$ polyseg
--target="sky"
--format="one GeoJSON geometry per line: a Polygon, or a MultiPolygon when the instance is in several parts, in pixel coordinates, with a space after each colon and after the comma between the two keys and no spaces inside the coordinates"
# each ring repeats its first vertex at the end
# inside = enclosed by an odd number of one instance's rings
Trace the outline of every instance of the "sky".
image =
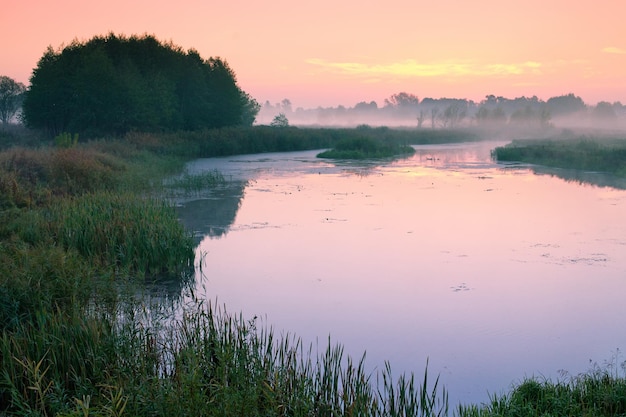
{"type": "Polygon", "coordinates": [[[393,93],[406,92],[422,98],[466,98],[479,102],[490,94],[510,98],[536,96],[541,99],[573,93],[590,105],[603,101],[626,103],[626,4],[621,0],[506,0],[318,0],[314,1],[256,0],[111,0],[105,1],[65,0],[3,0],[0,22],[0,73],[28,85],[30,75],[48,46],[56,49],[75,40],[83,41],[112,32],[126,36],[148,34],[186,49],[195,48],[203,58],[220,57],[227,61],[236,74],[239,86],[262,104],[267,101],[273,104],[288,98],[294,108],[352,106],[361,101],[375,101],[381,106],[393,93]]]}

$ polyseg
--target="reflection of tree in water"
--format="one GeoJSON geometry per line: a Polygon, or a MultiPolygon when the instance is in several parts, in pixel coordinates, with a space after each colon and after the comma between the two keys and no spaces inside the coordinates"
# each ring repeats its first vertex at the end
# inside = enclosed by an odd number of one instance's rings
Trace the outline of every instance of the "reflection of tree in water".
{"type": "Polygon", "coordinates": [[[186,201],[179,206],[177,210],[182,222],[186,229],[194,233],[194,239],[197,245],[206,236],[213,238],[218,238],[226,234],[234,221],[243,197],[246,182],[229,182],[224,185],[217,188],[201,198],[186,201]]]}
{"type": "Polygon", "coordinates": [[[180,301],[182,296],[190,291],[195,285],[194,267],[190,267],[188,270],[178,274],[163,274],[147,280],[142,288],[143,293],[142,298],[145,300],[150,299],[154,305],[162,307],[173,306],[180,301]]]}
{"type": "Polygon", "coordinates": [[[593,172],[571,169],[563,169],[534,166],[531,168],[535,174],[542,175],[548,175],[562,179],[568,182],[574,182],[580,184],[584,184],[593,185],[601,187],[610,187],[618,189],[626,189],[626,178],[617,176],[609,173],[597,172],[593,172]]]}

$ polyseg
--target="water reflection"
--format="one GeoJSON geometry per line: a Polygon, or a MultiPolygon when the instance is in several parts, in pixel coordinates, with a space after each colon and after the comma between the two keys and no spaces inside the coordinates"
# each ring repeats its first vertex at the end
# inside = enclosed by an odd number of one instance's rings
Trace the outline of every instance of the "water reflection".
{"type": "Polygon", "coordinates": [[[246,181],[228,181],[227,183],[210,192],[210,194],[198,199],[191,199],[179,202],[178,207],[178,213],[186,229],[192,231],[197,245],[206,236],[213,238],[220,238],[228,232],[236,217],[238,211],[240,207],[246,185],[246,181]]]}
{"type": "Polygon", "coordinates": [[[549,175],[563,179],[568,182],[572,182],[582,185],[592,185],[602,187],[608,187],[626,190],[626,178],[613,175],[601,172],[593,172],[568,169],[561,169],[536,166],[532,166],[533,172],[538,175],[549,175]]]}
{"type": "Polygon", "coordinates": [[[556,376],[561,368],[573,373],[585,371],[589,359],[601,361],[626,344],[626,336],[615,330],[626,326],[622,295],[626,290],[626,249],[625,190],[576,184],[548,175],[538,175],[528,167],[509,168],[491,161],[490,150],[499,144],[476,143],[452,145],[420,146],[414,156],[375,167],[317,160],[314,152],[249,156],[195,161],[189,169],[218,170],[248,185],[224,199],[227,208],[217,208],[219,202],[201,203],[186,214],[202,218],[184,220],[205,235],[198,247],[204,255],[203,280],[197,291],[248,317],[267,317],[268,324],[280,331],[293,332],[309,341],[332,339],[344,344],[348,353],[358,358],[366,350],[368,362],[374,369],[389,360],[394,370],[421,373],[428,357],[432,371],[440,374],[454,401],[485,402],[489,394],[506,390],[511,382],[527,375],[556,376]],[[219,209],[226,213],[216,221],[219,209]],[[223,232],[211,232],[219,224],[223,232]]]}

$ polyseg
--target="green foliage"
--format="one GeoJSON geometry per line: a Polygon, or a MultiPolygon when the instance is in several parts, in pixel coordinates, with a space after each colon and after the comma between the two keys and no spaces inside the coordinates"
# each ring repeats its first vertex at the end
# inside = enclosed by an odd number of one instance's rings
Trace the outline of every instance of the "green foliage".
{"type": "Polygon", "coordinates": [[[353,138],[349,138],[338,141],[333,149],[321,153],[317,155],[320,158],[345,159],[364,159],[387,158],[404,155],[412,155],[415,151],[413,147],[406,145],[401,145],[396,143],[364,137],[357,137],[353,138]]]}
{"type": "Polygon", "coordinates": [[[596,367],[585,373],[557,381],[534,379],[526,379],[517,385],[506,395],[493,397],[490,402],[481,407],[475,406],[461,406],[458,413],[459,417],[472,416],[488,417],[505,416],[606,416],[626,416],[626,379],[616,370],[611,370],[612,366],[621,364],[611,364],[604,368],[596,367]]]}
{"type": "Polygon", "coordinates": [[[581,137],[577,139],[552,139],[515,141],[504,147],[499,147],[493,150],[493,157],[500,161],[517,161],[562,168],[607,172],[622,176],[626,175],[626,139],[609,139],[581,137]]]}
{"type": "Polygon", "coordinates": [[[54,143],[57,148],[69,148],[75,146],[78,142],[78,134],[76,133],[73,135],[67,132],[63,132],[58,135],[54,138],[54,143]]]}
{"type": "Polygon", "coordinates": [[[28,126],[44,130],[52,136],[69,131],[88,137],[111,134],[118,135],[134,130],[145,131],[169,131],[181,129],[190,130],[246,124],[252,124],[259,105],[238,87],[234,73],[225,61],[218,58],[203,60],[195,50],[184,51],[171,43],[163,43],[150,36],[126,38],[112,34],[105,36],[97,36],[86,42],[75,41],[57,52],[50,47],[40,60],[31,78],[31,85],[23,104],[23,117],[28,126]]]}

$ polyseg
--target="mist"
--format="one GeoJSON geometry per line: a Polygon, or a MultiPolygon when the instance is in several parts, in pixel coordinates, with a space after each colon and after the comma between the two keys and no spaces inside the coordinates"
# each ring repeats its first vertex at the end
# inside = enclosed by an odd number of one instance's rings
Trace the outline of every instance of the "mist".
{"type": "Polygon", "coordinates": [[[535,97],[519,97],[511,99],[500,96],[489,95],[479,102],[467,99],[449,98],[419,98],[413,94],[402,92],[391,96],[380,105],[374,101],[357,103],[351,107],[340,105],[336,107],[294,108],[289,98],[273,104],[267,101],[262,105],[256,119],[257,125],[270,125],[276,116],[283,114],[292,126],[347,127],[355,127],[360,125],[414,128],[458,128],[477,127],[489,130],[531,130],[555,128],[563,129],[621,131],[626,129],[626,106],[619,102],[602,101],[594,105],[588,105],[579,97],[572,94],[552,97],[545,101],[535,97]]]}

